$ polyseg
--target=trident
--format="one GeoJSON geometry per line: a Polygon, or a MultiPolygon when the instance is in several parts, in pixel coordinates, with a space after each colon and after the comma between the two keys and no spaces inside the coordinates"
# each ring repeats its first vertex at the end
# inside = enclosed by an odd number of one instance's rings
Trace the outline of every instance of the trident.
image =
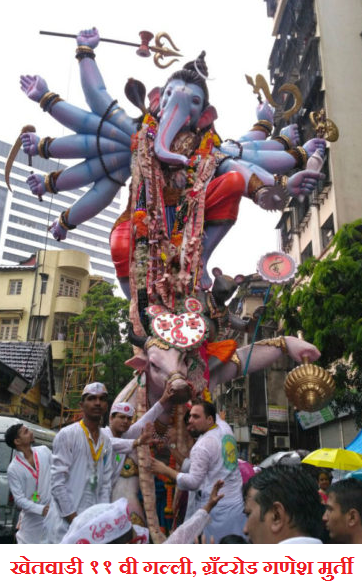
{"type": "MultiPolygon", "coordinates": [[[[142,57],[148,57],[151,55],[151,51],[155,53],[153,59],[156,66],[164,70],[178,60],[177,58],[172,59],[167,63],[159,63],[166,57],[182,57],[182,56],[170,37],[166,32],[157,33],[155,37],[155,46],[148,45],[154,36],[152,32],[146,31],[141,31],[139,34],[141,38],[141,43],[137,43],[105,38],[101,38],[98,40],[105,42],[137,47],[137,54],[142,57]],[[164,46],[161,39],[164,39],[169,42],[173,49],[164,46]]],[[[54,36],[70,38],[77,38],[77,35],[45,31],[40,31],[40,34],[54,36]]]]}

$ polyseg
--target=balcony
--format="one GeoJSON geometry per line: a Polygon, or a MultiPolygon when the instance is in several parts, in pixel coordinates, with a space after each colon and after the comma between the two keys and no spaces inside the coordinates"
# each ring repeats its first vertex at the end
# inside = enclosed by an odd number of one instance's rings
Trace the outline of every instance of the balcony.
{"type": "Polygon", "coordinates": [[[63,250],[59,252],[58,261],[58,267],[61,268],[72,269],[72,271],[76,270],[85,275],[89,274],[90,266],[90,262],[89,255],[84,252],[73,250],[63,250]]]}
{"type": "Polygon", "coordinates": [[[57,296],[55,300],[54,309],[54,313],[65,313],[79,315],[82,311],[84,306],[84,302],[80,298],[67,296],[57,296]]]}
{"type": "Polygon", "coordinates": [[[63,340],[52,340],[51,342],[52,352],[52,356],[54,361],[63,361],[65,357],[65,351],[67,347],[67,341],[63,340]]]}

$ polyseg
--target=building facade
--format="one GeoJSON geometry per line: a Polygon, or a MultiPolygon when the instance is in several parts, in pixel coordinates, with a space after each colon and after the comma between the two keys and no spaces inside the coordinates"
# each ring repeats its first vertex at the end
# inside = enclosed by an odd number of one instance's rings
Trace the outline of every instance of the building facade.
{"type": "MultiPolygon", "coordinates": [[[[360,162],[360,151],[362,144],[362,109],[361,92],[362,82],[361,35],[362,5],[360,0],[348,0],[342,3],[338,0],[266,0],[268,16],[274,19],[273,33],[275,41],[269,61],[270,77],[273,88],[273,96],[277,100],[278,90],[284,83],[293,82],[300,88],[303,99],[303,108],[290,121],[298,124],[302,143],[315,135],[310,119],[310,113],[324,108],[328,117],[339,127],[339,140],[328,144],[326,161],[323,170],[326,176],[314,193],[300,202],[295,199],[290,200],[283,212],[278,225],[282,249],[291,254],[299,264],[312,255],[318,258],[324,255],[334,234],[342,225],[362,217],[362,200],[360,189],[362,182],[362,166],[360,162]]],[[[279,118],[276,129],[276,135],[286,122],[279,118]]],[[[290,104],[286,101],[285,108],[290,104]]]]}
{"type": "Polygon", "coordinates": [[[9,413],[20,415],[18,407],[23,399],[29,402],[29,397],[22,395],[21,381],[27,382],[27,394],[34,377],[33,369],[37,367],[33,362],[34,355],[40,352],[38,361],[42,359],[43,354],[48,357],[50,372],[39,391],[32,391],[33,398],[44,396],[48,396],[48,403],[54,398],[59,404],[62,395],[65,351],[69,342],[67,338],[69,319],[81,313],[84,307],[83,297],[94,283],[103,279],[90,275],[90,258],[87,253],[76,250],[42,250],[33,255],[26,261],[18,265],[0,265],[0,298],[2,299],[0,311],[0,359],[4,365],[4,375],[12,372],[6,372],[7,367],[18,373],[19,381],[13,393],[10,387],[11,394],[18,396],[10,401],[10,405],[16,407],[16,412],[9,413]]]}
{"type": "MultiPolygon", "coordinates": [[[[303,107],[290,121],[298,124],[302,144],[315,135],[310,119],[310,113],[324,109],[327,118],[333,121],[339,129],[338,141],[329,143],[323,170],[325,177],[313,194],[302,201],[291,199],[283,211],[278,225],[281,249],[293,256],[298,265],[310,257],[323,258],[328,251],[332,238],[341,226],[362,217],[362,199],[360,189],[362,182],[362,166],[360,162],[360,154],[362,146],[362,102],[361,97],[362,79],[361,38],[362,4],[360,0],[348,0],[342,3],[338,0],[266,0],[268,16],[274,20],[273,33],[275,40],[269,61],[270,79],[273,86],[273,95],[276,100],[280,86],[288,82],[295,83],[301,91],[303,99],[303,107]]],[[[297,427],[300,441],[309,434],[323,447],[345,447],[357,433],[354,423],[348,416],[335,420],[331,410],[327,408],[324,412],[313,414],[301,413],[297,427]]],[[[274,134],[278,134],[285,121],[279,116],[274,134]]],[[[285,110],[290,105],[287,100],[284,105],[285,110]]]]}
{"type": "Polygon", "coordinates": [[[10,181],[12,192],[10,192],[5,180],[5,165],[10,149],[10,145],[0,141],[0,264],[16,264],[25,260],[32,254],[38,250],[74,250],[89,254],[90,258],[90,270],[92,274],[98,274],[111,283],[115,284],[115,271],[110,254],[109,237],[113,224],[120,214],[120,192],[118,192],[113,201],[108,207],[95,217],[67,233],[67,238],[63,241],[56,241],[47,229],[60,214],[86,193],[86,189],[80,189],[68,192],[54,194],[46,193],[41,203],[31,192],[26,180],[31,171],[45,174],[66,168],[55,162],[37,157],[32,160],[32,169],[28,164],[28,157],[21,152],[18,153],[11,172],[10,181]]]}

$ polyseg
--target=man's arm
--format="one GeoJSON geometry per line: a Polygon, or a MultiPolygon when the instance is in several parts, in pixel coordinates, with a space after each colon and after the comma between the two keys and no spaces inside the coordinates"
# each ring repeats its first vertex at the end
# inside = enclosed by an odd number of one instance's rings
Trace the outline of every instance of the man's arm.
{"type": "Polygon", "coordinates": [[[205,437],[201,444],[196,443],[190,454],[190,470],[186,473],[179,472],[169,467],[163,463],[157,460],[152,460],[152,471],[157,474],[162,474],[176,481],[177,485],[180,489],[193,491],[199,489],[209,470],[211,465],[213,464],[213,453],[218,452],[218,447],[217,442],[214,437],[205,437]]]}
{"type": "Polygon", "coordinates": [[[112,481],[113,467],[112,446],[111,441],[107,435],[103,431],[102,435],[104,443],[103,450],[104,448],[103,463],[104,466],[103,471],[103,475],[101,487],[99,495],[99,503],[109,503],[111,499],[112,481]]]}
{"type": "Polygon", "coordinates": [[[174,390],[168,387],[164,392],[159,401],[154,404],[142,417],[133,424],[131,426],[122,436],[122,438],[127,439],[136,439],[140,436],[143,429],[147,423],[153,423],[164,411],[164,406],[169,399],[174,395],[174,390]]]}
{"type": "Polygon", "coordinates": [[[60,431],[55,438],[53,444],[53,450],[51,472],[51,488],[52,494],[58,505],[61,515],[70,523],[77,514],[76,512],[72,494],[67,485],[69,477],[70,467],[72,456],[73,447],[68,440],[68,433],[60,431]]]}
{"type": "Polygon", "coordinates": [[[218,480],[214,485],[208,501],[204,507],[196,511],[190,519],[179,526],[167,540],[162,544],[184,544],[193,543],[194,539],[198,537],[203,531],[210,519],[209,515],[211,511],[216,505],[220,499],[224,498],[224,495],[218,493],[224,484],[223,480],[218,480]]]}
{"type": "Polygon", "coordinates": [[[46,506],[43,504],[37,503],[27,497],[25,493],[25,487],[21,479],[21,477],[14,466],[12,464],[8,469],[7,473],[10,490],[12,494],[17,507],[25,511],[34,513],[38,515],[42,515],[46,506]]]}

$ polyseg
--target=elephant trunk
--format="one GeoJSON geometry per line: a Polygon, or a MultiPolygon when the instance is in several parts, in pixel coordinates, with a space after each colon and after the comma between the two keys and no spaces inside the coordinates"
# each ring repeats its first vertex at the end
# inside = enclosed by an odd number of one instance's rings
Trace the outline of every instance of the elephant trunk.
{"type": "Polygon", "coordinates": [[[169,151],[174,138],[183,127],[188,125],[190,121],[189,106],[189,98],[187,92],[179,92],[177,100],[172,100],[172,103],[168,104],[167,108],[161,111],[161,117],[159,126],[154,145],[154,150],[158,159],[161,161],[173,166],[183,165],[184,166],[188,164],[188,159],[186,156],[169,151]]]}

